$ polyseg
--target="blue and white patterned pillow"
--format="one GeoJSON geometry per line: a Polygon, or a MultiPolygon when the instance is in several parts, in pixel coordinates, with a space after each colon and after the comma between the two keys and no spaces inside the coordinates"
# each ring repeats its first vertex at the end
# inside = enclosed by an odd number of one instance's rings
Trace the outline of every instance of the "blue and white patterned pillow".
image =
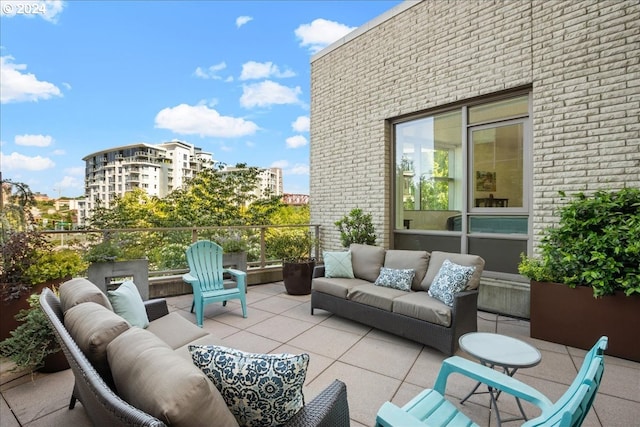
{"type": "Polygon", "coordinates": [[[412,282],[415,275],[415,269],[395,269],[382,267],[379,275],[374,284],[378,286],[387,287],[404,291],[410,291],[412,282]]]}
{"type": "Polygon", "coordinates": [[[309,360],[309,355],[305,353],[299,355],[289,354],[263,354],[249,353],[221,346],[207,345],[188,345],[194,363],[214,384],[221,394],[230,410],[241,426],[275,426],[284,424],[304,406],[304,398],[302,390],[309,360]]]}
{"type": "Polygon", "coordinates": [[[436,275],[428,291],[430,296],[441,301],[449,306],[453,306],[454,294],[465,289],[468,282],[475,270],[475,266],[464,266],[456,264],[447,259],[443,263],[440,269],[436,275]]]}

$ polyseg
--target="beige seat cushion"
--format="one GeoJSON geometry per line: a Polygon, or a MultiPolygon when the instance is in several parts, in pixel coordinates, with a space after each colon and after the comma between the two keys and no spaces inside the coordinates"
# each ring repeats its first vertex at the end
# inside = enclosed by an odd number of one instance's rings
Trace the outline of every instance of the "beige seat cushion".
{"type": "Polygon", "coordinates": [[[211,381],[191,362],[178,355],[166,344],[147,329],[133,327],[111,342],[107,348],[108,358],[119,395],[132,405],[150,414],[171,426],[178,427],[206,426],[210,425],[223,426],[238,426],[237,422],[227,407],[225,401],[211,381]]]}
{"type": "Polygon", "coordinates": [[[124,319],[105,307],[93,302],[87,302],[72,307],[64,314],[64,325],[78,346],[106,382],[110,382],[111,375],[107,359],[107,345],[118,336],[130,328],[129,323],[124,319]]]}
{"type": "Polygon", "coordinates": [[[59,293],[62,311],[65,312],[73,306],[86,302],[93,302],[101,305],[111,310],[113,310],[111,305],[107,297],[95,284],[84,278],[74,278],[60,285],[59,289],[59,293]]]}
{"type": "Polygon", "coordinates": [[[475,255],[451,253],[436,251],[432,251],[428,268],[424,278],[421,284],[422,290],[428,290],[445,260],[448,259],[452,262],[459,265],[476,267],[474,272],[467,284],[465,290],[470,290],[477,289],[479,285],[485,262],[480,256],[475,255]]]}
{"type": "Polygon", "coordinates": [[[392,312],[400,314],[447,327],[451,327],[451,317],[452,309],[442,302],[434,298],[430,297],[426,291],[419,291],[407,293],[393,300],[393,305],[392,312]]]}
{"type": "Polygon", "coordinates": [[[208,334],[204,329],[200,328],[193,323],[186,319],[176,312],[172,312],[149,323],[149,327],[145,328],[155,335],[173,349],[176,349],[190,342],[208,334]]]}
{"type": "Polygon", "coordinates": [[[405,250],[387,250],[385,256],[384,267],[395,269],[412,269],[415,271],[415,275],[412,281],[411,289],[415,291],[422,290],[420,285],[426,273],[429,263],[430,255],[427,251],[405,250]]]}
{"type": "Polygon", "coordinates": [[[401,290],[386,287],[378,286],[368,283],[368,284],[357,286],[351,289],[346,297],[352,301],[375,307],[388,311],[392,311],[393,302],[395,298],[408,293],[401,290]]]}
{"type": "Polygon", "coordinates": [[[312,289],[320,292],[342,298],[347,298],[348,291],[354,287],[365,284],[369,284],[370,282],[360,279],[332,278],[319,277],[312,280],[312,289]]]}
{"type": "Polygon", "coordinates": [[[206,346],[211,345],[224,346],[224,343],[221,338],[218,338],[210,334],[207,334],[174,350],[175,353],[189,362],[193,362],[193,360],[190,352],[188,346],[193,345],[199,345],[206,346]]]}
{"type": "Polygon", "coordinates": [[[383,247],[359,244],[351,244],[350,247],[353,271],[355,278],[363,279],[374,283],[380,273],[380,269],[383,265],[385,256],[385,250],[383,247]]]}

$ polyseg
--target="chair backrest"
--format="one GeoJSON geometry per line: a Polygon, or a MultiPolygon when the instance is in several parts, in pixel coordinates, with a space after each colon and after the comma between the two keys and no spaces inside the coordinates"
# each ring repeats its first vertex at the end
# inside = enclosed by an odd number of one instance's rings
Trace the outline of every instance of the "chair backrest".
{"type": "Polygon", "coordinates": [[[202,290],[219,290],[224,289],[223,282],[223,251],[222,247],[213,242],[206,240],[200,240],[190,245],[185,252],[191,275],[195,276],[198,280],[202,290]]]}
{"type": "Polygon", "coordinates": [[[527,422],[522,427],[541,426],[580,427],[592,405],[601,382],[604,371],[604,352],[607,348],[608,338],[603,335],[587,354],[579,372],[569,388],[557,402],[538,417],[527,422]]]}

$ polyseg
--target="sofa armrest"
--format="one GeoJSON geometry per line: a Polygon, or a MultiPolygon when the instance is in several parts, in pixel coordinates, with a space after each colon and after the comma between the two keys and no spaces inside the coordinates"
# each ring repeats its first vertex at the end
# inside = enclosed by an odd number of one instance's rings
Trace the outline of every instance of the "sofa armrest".
{"type": "Polygon", "coordinates": [[[314,267],[312,278],[320,277],[324,277],[325,275],[325,267],[324,265],[320,265],[314,267]]]}
{"type": "Polygon", "coordinates": [[[284,425],[288,427],[309,427],[313,426],[332,427],[349,427],[350,423],[346,384],[338,380],[335,380],[311,401],[306,404],[299,412],[284,425]]]}
{"type": "Polygon", "coordinates": [[[169,314],[168,307],[165,298],[162,298],[149,300],[144,302],[145,307],[149,321],[155,320],[169,314]]]}
{"type": "Polygon", "coordinates": [[[454,298],[452,310],[455,316],[461,314],[459,313],[473,312],[475,317],[477,310],[477,302],[479,291],[477,290],[470,290],[466,291],[459,292],[454,295],[454,298]]]}

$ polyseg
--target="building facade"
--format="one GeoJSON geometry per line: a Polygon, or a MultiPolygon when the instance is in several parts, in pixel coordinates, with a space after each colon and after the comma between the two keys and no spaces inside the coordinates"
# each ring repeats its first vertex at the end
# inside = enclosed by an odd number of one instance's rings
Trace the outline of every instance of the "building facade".
{"type": "Polygon", "coordinates": [[[340,248],[339,234],[334,222],[356,207],[372,214],[380,245],[400,249],[440,250],[481,255],[486,260],[485,277],[518,282],[517,265],[521,254],[533,254],[542,229],[555,222],[554,212],[566,199],[560,195],[640,185],[640,4],[637,0],[585,1],[453,1],[425,0],[404,2],[320,52],[311,58],[311,174],[310,181],[311,223],[321,224],[323,248],[340,248]]]}
{"type": "Polygon", "coordinates": [[[85,163],[85,211],[79,214],[80,218],[86,219],[88,214],[99,204],[104,207],[110,207],[115,200],[128,192],[138,188],[142,189],[151,196],[164,197],[177,188],[183,185],[185,181],[193,177],[198,171],[213,166],[213,158],[211,153],[205,152],[199,148],[187,143],[179,141],[173,141],[154,145],[143,143],[115,147],[90,154],[82,159],[85,163]]]}

